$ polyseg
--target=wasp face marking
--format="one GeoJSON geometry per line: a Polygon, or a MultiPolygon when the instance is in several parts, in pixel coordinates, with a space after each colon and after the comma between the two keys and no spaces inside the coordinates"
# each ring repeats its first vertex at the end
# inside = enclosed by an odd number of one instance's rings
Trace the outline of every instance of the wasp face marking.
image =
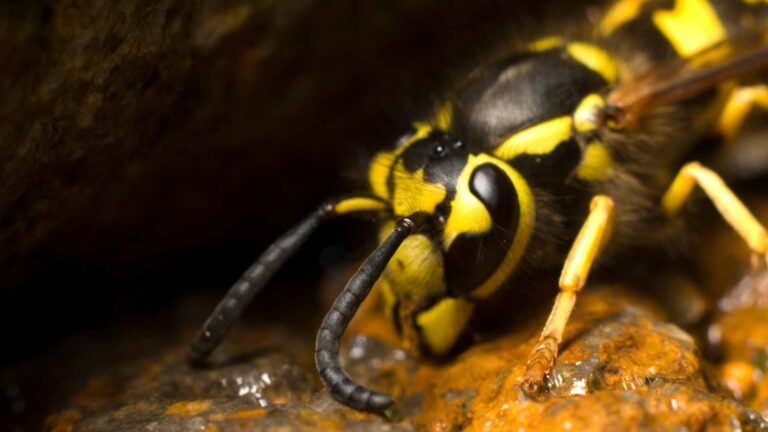
{"type": "Polygon", "coordinates": [[[409,139],[393,153],[389,153],[389,171],[386,177],[385,189],[394,213],[399,216],[406,216],[416,213],[435,214],[439,205],[453,196],[457,179],[466,163],[469,153],[462,141],[442,131],[436,130],[423,131],[419,129],[417,139],[409,139]]]}
{"type": "Polygon", "coordinates": [[[416,139],[408,138],[392,153],[388,153],[389,163],[386,188],[393,213],[399,218],[419,213],[432,215],[432,223],[426,226],[424,232],[412,236],[405,241],[394,257],[383,276],[386,282],[395,289],[398,298],[408,298],[414,310],[425,306],[434,298],[445,294],[441,242],[436,241],[436,233],[441,230],[450,209],[450,203],[455,195],[457,184],[470,156],[463,142],[440,130],[416,129],[416,139]]]}

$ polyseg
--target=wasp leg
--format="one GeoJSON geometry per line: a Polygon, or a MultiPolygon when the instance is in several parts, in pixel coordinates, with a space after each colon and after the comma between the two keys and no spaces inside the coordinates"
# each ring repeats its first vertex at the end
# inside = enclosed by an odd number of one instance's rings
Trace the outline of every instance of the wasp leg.
{"type": "Polygon", "coordinates": [[[551,368],[558,354],[558,348],[563,336],[564,330],[576,301],[577,293],[585,284],[591,267],[599,250],[609,236],[613,221],[613,201],[609,196],[599,195],[592,199],[589,214],[578,234],[565,261],[559,282],[560,291],[542,333],[529,358],[522,381],[522,389],[529,397],[536,398],[542,390],[545,376],[551,368]]]}
{"type": "Polygon", "coordinates": [[[380,211],[386,209],[386,204],[378,199],[363,197],[353,197],[328,201],[274,242],[238,280],[230,289],[196,335],[188,354],[188,361],[193,365],[201,365],[220,343],[245,308],[261,290],[287,259],[298,250],[321,223],[334,216],[363,211],[380,211]]]}
{"type": "Polygon", "coordinates": [[[741,129],[747,117],[750,113],[755,105],[760,107],[765,110],[768,110],[768,86],[762,84],[758,85],[737,87],[731,91],[719,115],[717,125],[717,129],[727,141],[733,141],[741,129]]]}
{"type": "Polygon", "coordinates": [[[757,258],[765,255],[765,265],[768,265],[768,233],[747,208],[716,173],[697,162],[690,162],[682,168],[662,198],[662,207],[667,214],[671,216],[677,214],[691,195],[695,185],[699,185],[714,204],[727,223],[743,238],[757,258]]]}

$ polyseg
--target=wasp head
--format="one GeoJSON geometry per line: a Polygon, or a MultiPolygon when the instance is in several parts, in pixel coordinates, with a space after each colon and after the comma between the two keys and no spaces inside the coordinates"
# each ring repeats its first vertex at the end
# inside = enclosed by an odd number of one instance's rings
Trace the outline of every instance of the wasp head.
{"type": "MultiPolygon", "coordinates": [[[[427,307],[437,299],[447,296],[471,296],[494,292],[513,270],[530,232],[529,216],[532,212],[532,200],[526,183],[514,170],[501,160],[486,154],[474,154],[460,138],[441,130],[424,127],[401,139],[395,151],[379,154],[368,172],[374,192],[390,203],[394,219],[416,215],[423,221],[420,231],[407,239],[392,259],[383,276],[384,282],[401,306],[406,300],[414,311],[427,307]],[[521,229],[521,215],[524,211],[525,226],[521,229]]],[[[382,236],[390,231],[392,224],[384,224],[382,236]]]]}

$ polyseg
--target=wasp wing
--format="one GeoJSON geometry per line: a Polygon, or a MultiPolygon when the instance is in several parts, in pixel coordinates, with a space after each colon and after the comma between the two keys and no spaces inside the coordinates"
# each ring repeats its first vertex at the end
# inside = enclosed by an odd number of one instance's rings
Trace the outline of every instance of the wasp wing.
{"type": "Polygon", "coordinates": [[[611,90],[606,97],[606,113],[613,127],[621,128],[631,123],[644,113],[658,106],[682,101],[695,96],[718,85],[724,81],[745,76],[768,67],[768,31],[740,33],[713,45],[689,57],[658,66],[630,81],[611,90]]]}

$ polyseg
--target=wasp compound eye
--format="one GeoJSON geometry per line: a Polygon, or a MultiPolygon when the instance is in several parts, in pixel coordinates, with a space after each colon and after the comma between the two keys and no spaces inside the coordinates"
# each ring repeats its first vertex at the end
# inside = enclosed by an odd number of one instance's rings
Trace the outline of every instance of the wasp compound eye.
{"type": "Polygon", "coordinates": [[[482,204],[485,210],[478,209],[474,211],[487,212],[487,216],[473,213],[474,218],[489,217],[492,225],[482,232],[465,232],[458,235],[444,256],[446,285],[449,291],[455,294],[468,294],[487,280],[499,269],[509,250],[509,246],[514,242],[513,234],[517,228],[519,209],[518,196],[514,186],[505,172],[494,164],[488,163],[481,165],[474,169],[469,180],[469,190],[482,204]],[[473,272],[463,271],[469,261],[473,267],[473,272]]]}
{"type": "Polygon", "coordinates": [[[505,225],[509,225],[512,221],[510,219],[517,206],[517,195],[511,182],[505,173],[499,168],[491,164],[484,164],[475,169],[471,177],[469,185],[471,191],[485,206],[491,215],[494,223],[505,225]]]}

